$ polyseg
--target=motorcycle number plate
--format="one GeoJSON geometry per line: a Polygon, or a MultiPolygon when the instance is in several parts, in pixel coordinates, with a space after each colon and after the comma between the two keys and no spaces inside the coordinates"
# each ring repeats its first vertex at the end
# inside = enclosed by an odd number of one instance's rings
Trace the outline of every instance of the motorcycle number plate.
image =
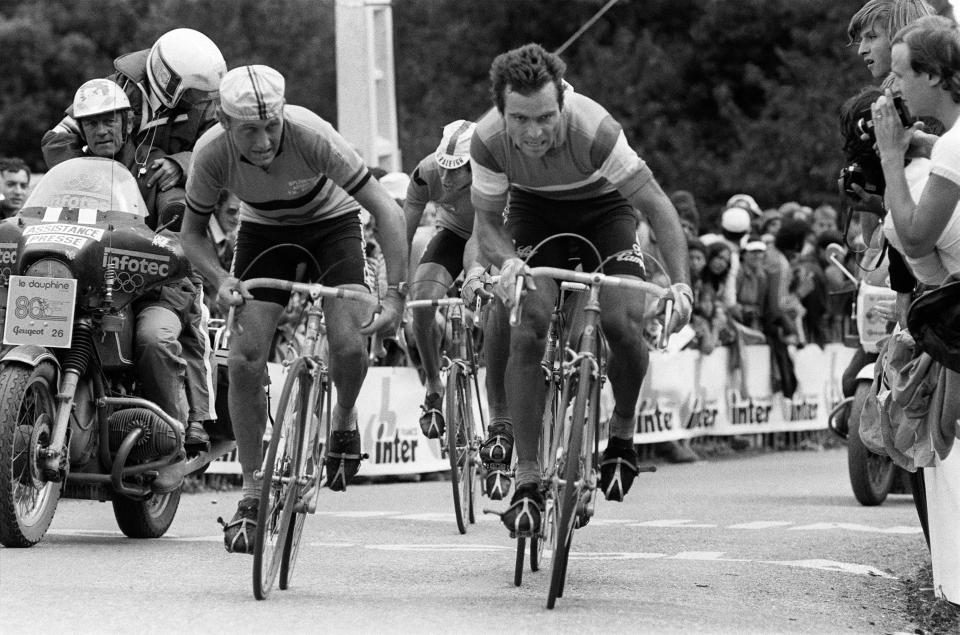
{"type": "Polygon", "coordinates": [[[71,343],[77,281],[72,279],[11,275],[9,279],[6,318],[3,331],[3,343],[10,345],[32,344],[52,348],[69,348],[71,343]]]}

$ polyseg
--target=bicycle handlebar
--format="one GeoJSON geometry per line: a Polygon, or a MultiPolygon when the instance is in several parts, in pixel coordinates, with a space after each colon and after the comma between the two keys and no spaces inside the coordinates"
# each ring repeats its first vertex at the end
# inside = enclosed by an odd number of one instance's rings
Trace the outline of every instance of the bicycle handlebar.
{"type": "MultiPolygon", "coordinates": [[[[274,289],[307,294],[314,298],[320,297],[339,298],[361,302],[375,309],[380,308],[380,302],[377,297],[367,292],[328,286],[318,283],[305,283],[273,278],[254,278],[242,282],[245,288],[249,290],[256,289],[274,289]]],[[[235,312],[238,305],[232,305],[229,309],[222,340],[228,341],[235,327],[235,312]]]]}
{"type": "MultiPolygon", "coordinates": [[[[516,281],[514,305],[511,309],[509,322],[512,327],[520,323],[520,311],[522,294],[524,290],[525,275],[530,275],[548,277],[561,281],[577,283],[589,286],[595,285],[633,289],[654,295],[658,299],[669,295],[670,290],[657,284],[646,281],[629,278],[611,276],[596,272],[580,272],[554,267],[536,267],[528,269],[528,273],[518,275],[516,281]]],[[[673,314],[674,304],[674,298],[670,297],[666,299],[664,314],[664,323],[658,343],[659,349],[665,349],[670,335],[668,329],[673,314]]]]}
{"type": "Polygon", "coordinates": [[[448,306],[463,305],[465,304],[461,298],[457,297],[441,297],[443,298],[426,299],[410,300],[406,301],[405,306],[411,308],[448,306]]]}

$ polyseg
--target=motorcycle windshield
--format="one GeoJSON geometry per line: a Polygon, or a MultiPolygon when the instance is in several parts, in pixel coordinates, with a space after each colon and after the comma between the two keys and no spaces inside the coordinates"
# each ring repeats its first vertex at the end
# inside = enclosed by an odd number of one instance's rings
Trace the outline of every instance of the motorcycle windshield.
{"type": "Polygon", "coordinates": [[[107,158],[93,157],[82,157],[68,160],[55,166],[41,178],[24,204],[24,208],[37,207],[94,209],[102,211],[118,211],[132,214],[145,218],[147,214],[147,209],[135,179],[129,170],[122,164],[107,158]]]}

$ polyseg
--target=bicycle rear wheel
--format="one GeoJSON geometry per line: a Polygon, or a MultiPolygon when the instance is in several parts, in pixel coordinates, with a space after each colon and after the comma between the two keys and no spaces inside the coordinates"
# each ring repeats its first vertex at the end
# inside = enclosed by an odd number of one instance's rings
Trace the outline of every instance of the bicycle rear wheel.
{"type": "Polygon", "coordinates": [[[320,370],[320,379],[316,384],[317,395],[310,400],[316,404],[309,419],[310,423],[304,437],[306,443],[302,444],[302,451],[299,464],[307,469],[301,468],[298,473],[307,473],[307,482],[302,486],[297,486],[297,503],[295,507],[295,514],[284,543],[280,569],[279,588],[285,591],[289,586],[298,554],[307,512],[303,507],[305,494],[316,496],[323,480],[324,463],[322,459],[323,449],[320,445],[321,438],[325,444],[330,429],[331,415],[330,382],[325,370],[320,370]]]}
{"type": "Polygon", "coordinates": [[[284,545],[287,541],[294,510],[297,474],[296,465],[303,443],[303,433],[308,407],[310,376],[304,360],[298,359],[289,369],[280,397],[276,418],[266,456],[261,469],[262,481],[254,552],[253,581],[254,596],[260,601],[269,595],[280,567],[284,545]]]}
{"type": "MultiPolygon", "coordinates": [[[[572,417],[561,456],[563,480],[559,487],[557,502],[559,518],[556,528],[556,542],[553,557],[550,588],[548,596],[547,608],[553,609],[557,598],[562,596],[565,583],[567,564],[573,533],[577,523],[582,491],[586,484],[585,480],[591,467],[588,459],[584,461],[584,456],[592,451],[587,426],[592,425],[590,418],[593,408],[588,409],[594,398],[594,383],[592,364],[580,362],[577,379],[576,396],[572,406],[572,417]]],[[[561,416],[565,416],[565,409],[561,416]]]]}
{"type": "Polygon", "coordinates": [[[461,534],[466,534],[466,520],[469,513],[467,508],[473,504],[469,497],[473,489],[465,481],[468,475],[466,461],[468,453],[468,435],[466,425],[471,414],[467,409],[468,405],[466,394],[468,379],[462,367],[455,363],[450,366],[447,377],[445,415],[447,451],[451,474],[451,482],[455,514],[458,529],[461,534]],[[461,494],[461,484],[464,490],[461,494]]]}

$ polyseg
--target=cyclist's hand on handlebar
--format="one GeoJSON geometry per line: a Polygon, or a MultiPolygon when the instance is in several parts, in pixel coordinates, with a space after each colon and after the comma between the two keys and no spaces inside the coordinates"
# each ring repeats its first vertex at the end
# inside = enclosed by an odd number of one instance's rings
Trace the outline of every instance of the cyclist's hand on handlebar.
{"type": "Polygon", "coordinates": [[[381,303],[380,311],[371,322],[360,329],[360,333],[364,335],[371,335],[375,333],[380,333],[386,335],[392,335],[396,334],[398,328],[403,314],[404,306],[404,301],[400,294],[394,289],[389,289],[383,299],[381,303]]]}
{"type": "Polygon", "coordinates": [[[253,295],[247,290],[243,282],[232,276],[228,276],[221,284],[218,290],[217,299],[219,304],[223,307],[239,306],[249,299],[253,299],[253,295]]]}
{"type": "Polygon", "coordinates": [[[486,288],[487,284],[487,276],[483,270],[478,268],[469,272],[465,278],[464,282],[461,287],[461,297],[467,306],[475,306],[478,296],[486,300],[493,297],[492,293],[486,288]]]}
{"type": "Polygon", "coordinates": [[[500,269],[500,278],[499,282],[493,290],[507,308],[512,308],[515,300],[515,295],[516,279],[518,275],[525,275],[525,287],[532,290],[536,289],[532,278],[529,274],[529,269],[521,259],[517,258],[510,258],[504,261],[500,269]]]}
{"type": "Polygon", "coordinates": [[[670,320],[670,324],[665,324],[664,327],[671,334],[679,331],[689,323],[692,314],[693,304],[693,293],[691,287],[684,283],[677,283],[670,286],[668,294],[661,297],[658,306],[658,312],[663,311],[666,300],[671,299],[674,301],[674,309],[670,320]]]}

